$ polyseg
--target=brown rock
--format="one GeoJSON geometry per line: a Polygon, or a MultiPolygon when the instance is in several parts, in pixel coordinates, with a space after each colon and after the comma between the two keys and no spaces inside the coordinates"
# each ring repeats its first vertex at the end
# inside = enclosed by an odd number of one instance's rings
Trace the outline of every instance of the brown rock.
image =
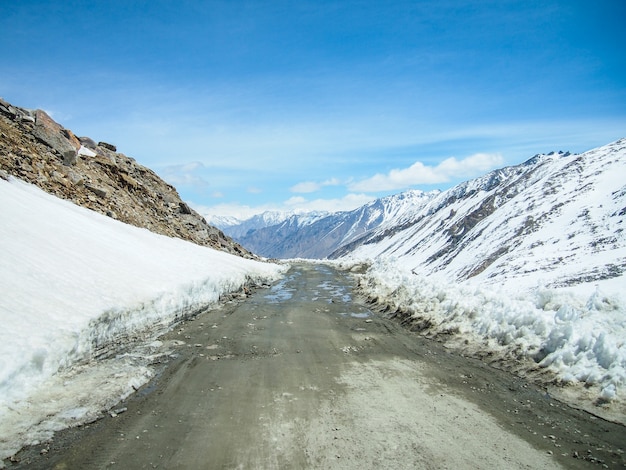
{"type": "Polygon", "coordinates": [[[105,142],[103,142],[102,141],[98,143],[98,146],[113,152],[116,152],[117,150],[116,146],[113,145],[105,142]]]}
{"type": "Polygon", "coordinates": [[[35,110],[35,125],[33,131],[34,136],[55,150],[65,158],[65,153],[73,150],[75,154],[80,147],[80,142],[77,148],[74,142],[70,141],[64,131],[64,129],[42,110],[35,110]]]}
{"type": "Polygon", "coordinates": [[[77,154],[76,150],[72,149],[71,150],[67,150],[63,152],[63,164],[67,166],[70,166],[76,164],[77,160],[77,154]]]}
{"type": "Polygon", "coordinates": [[[102,188],[97,187],[89,184],[85,184],[85,188],[86,188],[91,191],[97,196],[101,198],[106,198],[108,194],[107,190],[102,188]]]}
{"type": "Polygon", "coordinates": [[[68,140],[77,152],[78,151],[82,145],[80,141],[74,134],[71,130],[66,129],[62,129],[63,134],[68,140]]]}

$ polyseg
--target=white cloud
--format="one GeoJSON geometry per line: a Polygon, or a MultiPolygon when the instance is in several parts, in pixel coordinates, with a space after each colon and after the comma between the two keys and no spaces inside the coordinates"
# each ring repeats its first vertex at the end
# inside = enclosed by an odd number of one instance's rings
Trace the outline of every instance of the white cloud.
{"type": "Polygon", "coordinates": [[[233,203],[227,203],[210,206],[205,206],[191,203],[192,207],[198,212],[204,216],[216,215],[225,216],[231,216],[243,220],[266,211],[300,211],[304,212],[313,211],[322,211],[333,212],[353,210],[373,200],[374,198],[365,194],[348,194],[342,198],[309,200],[301,196],[296,196],[292,197],[280,204],[265,204],[253,207],[248,205],[233,203]]]}
{"type": "Polygon", "coordinates": [[[304,204],[308,201],[303,197],[299,196],[294,196],[285,201],[284,204],[285,206],[292,207],[299,206],[304,204]]]}
{"type": "Polygon", "coordinates": [[[207,190],[210,185],[199,173],[206,168],[204,164],[200,162],[191,162],[178,165],[172,165],[165,167],[159,171],[161,177],[170,184],[174,185],[176,187],[189,187],[198,192],[203,192],[207,190]]]}
{"type": "Polygon", "coordinates": [[[364,191],[368,192],[404,189],[419,184],[434,184],[447,182],[454,178],[469,178],[502,165],[504,160],[500,154],[477,153],[461,160],[451,157],[434,166],[425,165],[419,161],[407,168],[401,169],[393,169],[387,174],[377,174],[370,178],[349,185],[349,189],[353,191],[364,191]]]}
{"type": "Polygon", "coordinates": [[[311,193],[320,190],[322,186],[316,182],[301,182],[291,187],[290,190],[291,192],[300,193],[311,193]]]}
{"type": "Polygon", "coordinates": [[[204,164],[202,162],[194,161],[196,162],[192,162],[180,165],[177,167],[181,170],[179,171],[188,172],[192,172],[196,170],[205,168],[204,164]]]}
{"type": "Polygon", "coordinates": [[[328,186],[336,186],[342,184],[339,180],[335,178],[331,178],[321,182],[316,182],[310,181],[298,183],[290,188],[290,192],[301,193],[310,193],[318,191],[328,186]]]}
{"type": "Polygon", "coordinates": [[[373,200],[374,198],[365,194],[357,194],[351,193],[341,198],[308,200],[300,196],[296,196],[289,199],[284,203],[285,208],[292,210],[313,211],[322,211],[333,212],[353,210],[373,200]]]}

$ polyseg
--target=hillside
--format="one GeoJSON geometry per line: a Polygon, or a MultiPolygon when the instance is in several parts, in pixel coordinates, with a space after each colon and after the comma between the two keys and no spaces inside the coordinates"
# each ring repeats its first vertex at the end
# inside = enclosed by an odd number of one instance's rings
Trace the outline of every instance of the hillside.
{"type": "Polygon", "coordinates": [[[332,257],[350,256],[357,258],[396,258],[404,265],[421,274],[438,275],[450,281],[463,281],[473,279],[482,283],[501,284],[504,279],[516,279],[517,285],[533,286],[540,282],[550,287],[561,287],[600,281],[621,276],[626,269],[626,184],[622,176],[626,174],[626,138],[579,155],[561,153],[535,156],[523,164],[494,171],[482,177],[459,185],[434,197],[421,207],[414,208],[404,224],[383,224],[333,253],[332,257]]]}
{"type": "Polygon", "coordinates": [[[218,229],[206,223],[205,219],[183,202],[175,188],[165,182],[151,170],[139,164],[132,158],[118,152],[115,146],[104,142],[97,143],[89,137],[77,137],[50,118],[44,111],[23,109],[0,100],[0,178],[7,179],[9,175],[34,184],[49,193],[123,222],[167,236],[179,238],[241,256],[248,257],[254,256],[226,236],[218,229]]]}

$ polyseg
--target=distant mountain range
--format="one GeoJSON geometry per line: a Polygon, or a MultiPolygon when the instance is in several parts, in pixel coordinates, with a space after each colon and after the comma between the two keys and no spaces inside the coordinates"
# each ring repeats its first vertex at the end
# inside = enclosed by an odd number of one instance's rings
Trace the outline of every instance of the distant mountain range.
{"type": "Polygon", "coordinates": [[[209,222],[221,229],[240,243],[259,255],[272,258],[305,258],[316,259],[327,258],[335,251],[359,238],[382,224],[403,224],[406,215],[410,212],[410,208],[418,207],[438,194],[438,191],[427,193],[415,190],[376,200],[355,210],[335,213],[314,212],[297,214],[276,212],[267,212],[234,224],[232,219],[209,218],[209,222]]]}
{"type": "Polygon", "coordinates": [[[463,183],[443,192],[410,191],[374,201],[352,211],[329,214],[264,214],[234,225],[212,222],[252,252],[272,258],[338,258],[342,257],[373,258],[384,256],[397,258],[414,269],[429,273],[444,273],[448,279],[465,280],[476,276],[488,282],[503,275],[535,279],[558,268],[560,285],[569,285],[618,276],[626,270],[626,138],[576,156],[564,152],[537,155],[522,164],[495,170],[479,178],[463,183]]]}
{"type": "Polygon", "coordinates": [[[282,211],[267,211],[253,216],[251,218],[242,220],[232,216],[219,216],[207,215],[206,219],[210,224],[223,230],[225,229],[239,237],[243,237],[257,230],[281,224],[289,219],[295,218],[299,226],[303,226],[312,223],[321,218],[330,214],[327,212],[316,211],[306,212],[282,211]]]}

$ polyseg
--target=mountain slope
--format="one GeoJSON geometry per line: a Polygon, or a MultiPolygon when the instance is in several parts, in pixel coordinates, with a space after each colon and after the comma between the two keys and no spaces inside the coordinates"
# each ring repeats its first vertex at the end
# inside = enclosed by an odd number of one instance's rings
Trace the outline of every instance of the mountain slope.
{"type": "Polygon", "coordinates": [[[485,176],[462,184],[440,194],[427,203],[403,226],[383,224],[359,239],[335,252],[334,257],[349,256],[357,258],[393,257],[418,272],[430,275],[439,274],[450,280],[462,281],[474,278],[487,283],[499,283],[505,278],[515,278],[527,285],[543,282],[555,287],[619,277],[626,269],[626,237],[624,220],[626,213],[626,138],[579,155],[562,154],[538,155],[523,164],[494,171],[485,176]]]}
{"type": "Polygon", "coordinates": [[[45,191],[59,197],[126,223],[147,229],[159,234],[180,238],[241,256],[252,257],[250,253],[227,237],[218,229],[207,224],[203,218],[182,201],[175,188],[160,179],[154,172],[121,153],[113,145],[102,142],[96,143],[88,137],[78,137],[51,119],[44,111],[19,108],[0,99],[0,177],[6,179],[10,175],[38,186],[45,191]]]}

